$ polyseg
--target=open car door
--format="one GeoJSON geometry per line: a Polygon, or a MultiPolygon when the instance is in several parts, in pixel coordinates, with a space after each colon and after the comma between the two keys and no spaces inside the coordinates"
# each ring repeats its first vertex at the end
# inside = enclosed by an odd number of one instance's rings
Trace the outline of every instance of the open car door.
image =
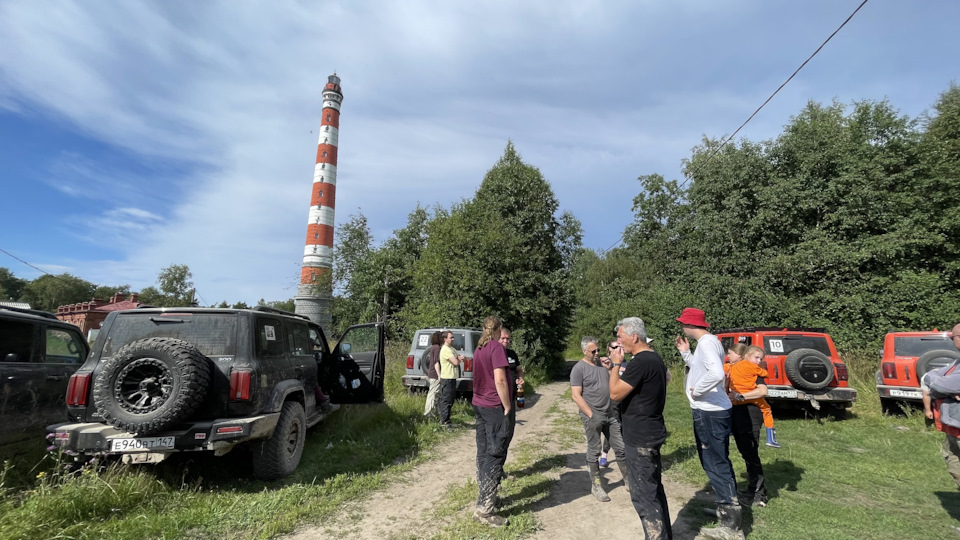
{"type": "Polygon", "coordinates": [[[332,356],[338,367],[338,379],[333,386],[331,398],[334,403],[379,403],[384,401],[385,356],[384,349],[384,326],[381,322],[352,326],[347,329],[333,351],[332,356]]]}

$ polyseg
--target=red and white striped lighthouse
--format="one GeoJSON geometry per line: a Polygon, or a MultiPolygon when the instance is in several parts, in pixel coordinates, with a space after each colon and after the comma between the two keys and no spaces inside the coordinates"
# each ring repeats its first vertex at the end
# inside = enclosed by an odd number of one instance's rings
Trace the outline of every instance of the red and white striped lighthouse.
{"type": "Polygon", "coordinates": [[[343,99],[339,78],[335,73],[330,75],[322,93],[323,103],[322,117],[314,173],[306,239],[302,262],[301,281],[295,301],[296,313],[305,315],[322,326],[328,332],[332,322],[331,306],[332,294],[330,283],[333,255],[334,218],[340,107],[343,99]]]}

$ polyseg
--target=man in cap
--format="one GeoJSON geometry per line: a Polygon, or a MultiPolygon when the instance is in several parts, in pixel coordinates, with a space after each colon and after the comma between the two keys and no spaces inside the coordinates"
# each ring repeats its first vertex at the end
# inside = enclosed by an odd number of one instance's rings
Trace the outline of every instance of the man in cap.
{"type": "Polygon", "coordinates": [[[717,515],[720,522],[718,527],[700,530],[704,537],[716,539],[744,539],[741,527],[742,519],[733,467],[729,457],[729,439],[731,432],[731,402],[725,390],[723,365],[724,349],[719,339],[707,330],[709,325],[702,310],[695,308],[685,308],[677,321],[681,323],[684,336],[676,336],[675,344],[689,370],[684,381],[684,388],[692,409],[696,443],[700,462],[712,485],[718,505],[717,515]],[[688,338],[697,340],[697,349],[691,354],[688,338]]]}
{"type": "MultiPolygon", "coordinates": [[[[922,399],[926,417],[933,420],[937,429],[945,433],[945,441],[941,448],[941,455],[944,459],[948,470],[960,489],[960,368],[960,360],[927,372],[921,379],[922,399]]],[[[951,337],[953,345],[960,350],[960,323],[952,328],[951,337]]]]}

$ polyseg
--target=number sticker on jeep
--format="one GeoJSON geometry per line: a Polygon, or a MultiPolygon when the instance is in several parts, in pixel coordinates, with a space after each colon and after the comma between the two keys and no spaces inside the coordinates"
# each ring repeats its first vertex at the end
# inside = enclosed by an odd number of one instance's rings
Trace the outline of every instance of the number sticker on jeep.
{"type": "Polygon", "coordinates": [[[769,348],[771,353],[783,353],[784,351],[783,341],[779,339],[769,339],[769,348]]]}
{"type": "Polygon", "coordinates": [[[422,334],[418,336],[418,347],[422,347],[424,348],[428,346],[429,344],[430,338],[430,334],[422,334]]]}
{"type": "Polygon", "coordinates": [[[275,341],[276,339],[275,328],[272,326],[266,325],[264,326],[265,336],[266,340],[271,341],[275,341]]]}

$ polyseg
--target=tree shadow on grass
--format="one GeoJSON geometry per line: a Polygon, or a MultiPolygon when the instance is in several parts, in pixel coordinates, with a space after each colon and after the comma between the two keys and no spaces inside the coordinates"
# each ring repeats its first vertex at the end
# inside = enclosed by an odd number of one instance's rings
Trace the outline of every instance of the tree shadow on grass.
{"type": "Polygon", "coordinates": [[[768,495],[771,498],[778,496],[780,490],[784,489],[788,491],[797,491],[805,469],[797,466],[790,460],[777,459],[775,462],[763,464],[763,468],[768,495]]]}
{"type": "Polygon", "coordinates": [[[662,455],[661,459],[663,472],[669,470],[673,465],[685,462],[691,459],[697,458],[697,452],[695,444],[689,443],[677,447],[668,454],[662,455]]]}
{"type": "Polygon", "coordinates": [[[960,493],[953,491],[948,492],[946,491],[937,491],[935,493],[943,507],[954,520],[960,521],[960,493]]]}

